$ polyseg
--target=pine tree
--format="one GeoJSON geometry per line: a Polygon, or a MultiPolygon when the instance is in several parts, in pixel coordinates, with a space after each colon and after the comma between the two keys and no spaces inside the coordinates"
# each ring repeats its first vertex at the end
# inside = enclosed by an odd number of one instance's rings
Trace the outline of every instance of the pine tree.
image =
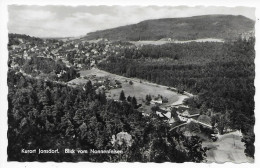
{"type": "Polygon", "coordinates": [[[149,102],[152,100],[150,93],[149,95],[146,95],[146,101],[149,102]]]}
{"type": "Polygon", "coordinates": [[[92,82],[89,80],[84,87],[84,89],[87,94],[92,93],[92,82]]]}
{"type": "Polygon", "coordinates": [[[119,100],[123,101],[127,100],[126,99],[123,89],[120,94],[119,100]]]}
{"type": "Polygon", "coordinates": [[[135,109],[137,105],[137,101],[135,97],[136,96],[134,96],[131,101],[131,105],[132,104],[135,109]]]}
{"type": "Polygon", "coordinates": [[[131,102],[132,99],[131,96],[128,96],[127,99],[128,102],[131,102]]]}

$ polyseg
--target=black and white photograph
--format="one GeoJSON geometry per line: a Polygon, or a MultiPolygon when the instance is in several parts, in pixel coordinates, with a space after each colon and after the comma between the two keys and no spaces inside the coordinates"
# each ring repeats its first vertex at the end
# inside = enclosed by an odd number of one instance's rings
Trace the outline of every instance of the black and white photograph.
{"type": "Polygon", "coordinates": [[[7,6],[8,19],[6,23],[8,42],[5,46],[7,50],[6,67],[8,94],[4,95],[9,108],[1,112],[7,118],[6,125],[7,144],[5,148],[7,155],[7,162],[82,162],[99,163],[106,162],[113,163],[128,162],[155,163],[183,163],[187,162],[198,163],[255,163],[255,120],[255,61],[256,7],[244,6],[206,6],[170,5],[160,6],[158,1],[158,5],[78,5],[41,5],[11,4],[7,6]]]}

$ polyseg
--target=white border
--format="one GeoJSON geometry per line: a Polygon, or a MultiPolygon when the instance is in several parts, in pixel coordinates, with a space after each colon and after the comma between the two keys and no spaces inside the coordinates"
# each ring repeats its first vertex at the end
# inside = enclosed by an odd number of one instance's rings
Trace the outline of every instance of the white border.
{"type": "MultiPolygon", "coordinates": [[[[256,58],[255,60],[256,66],[255,73],[256,71],[255,85],[256,89],[255,104],[256,123],[255,128],[256,137],[255,148],[256,146],[255,160],[255,164],[235,164],[231,163],[219,164],[206,164],[184,163],[180,164],[172,163],[164,163],[160,164],[152,163],[90,163],[86,162],[72,163],[54,163],[56,162],[40,163],[36,162],[30,163],[7,162],[7,108],[8,110],[7,95],[8,91],[7,84],[7,64],[8,54],[6,45],[8,40],[7,22],[8,20],[7,5],[15,4],[22,5],[68,5],[72,6],[85,5],[91,6],[92,5],[121,5],[123,6],[132,5],[149,6],[147,5],[168,6],[176,6],[183,5],[192,7],[195,6],[219,6],[234,7],[239,6],[256,7],[256,37],[260,37],[259,31],[260,8],[259,3],[257,0],[185,0],[178,1],[164,0],[100,0],[98,1],[90,0],[24,0],[0,0],[0,48],[1,59],[0,64],[0,103],[1,107],[0,126],[0,167],[7,168],[14,168],[20,167],[33,168],[37,167],[41,168],[50,167],[80,167],[84,166],[103,167],[111,167],[115,168],[120,167],[147,167],[151,168],[160,166],[165,167],[187,167],[191,166],[195,168],[198,167],[237,167],[241,168],[248,167],[260,167],[259,154],[260,149],[259,144],[259,138],[257,133],[259,132],[259,114],[260,108],[259,104],[260,96],[259,90],[260,82],[259,76],[260,72],[260,58],[257,50],[256,58]]],[[[260,47],[259,39],[256,38],[256,49],[260,47]]]]}

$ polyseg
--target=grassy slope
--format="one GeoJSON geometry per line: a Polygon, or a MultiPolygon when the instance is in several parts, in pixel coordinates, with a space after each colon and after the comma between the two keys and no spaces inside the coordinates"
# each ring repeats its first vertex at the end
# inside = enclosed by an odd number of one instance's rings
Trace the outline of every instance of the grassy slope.
{"type": "MultiPolygon", "coordinates": [[[[183,99],[187,98],[187,96],[179,94],[175,92],[169,90],[168,91],[166,86],[159,85],[148,82],[142,80],[142,83],[140,83],[140,80],[134,78],[132,79],[117,75],[113,74],[94,68],[90,70],[80,71],[82,77],[90,75],[96,75],[96,77],[108,77],[115,80],[119,80],[122,84],[122,88],[113,89],[109,90],[107,94],[108,98],[119,99],[120,91],[124,90],[126,98],[129,94],[130,96],[134,96],[137,98],[137,102],[140,103],[144,104],[142,101],[143,98],[145,101],[145,97],[148,93],[154,96],[156,96],[159,94],[165,97],[167,97],[169,102],[163,105],[169,105],[173,103],[179,103],[183,101],[183,99]],[[133,81],[133,85],[130,85],[129,82],[131,80],[133,81]]],[[[71,81],[68,83],[73,83],[80,84],[85,83],[88,81],[85,79],[75,79],[71,81]]],[[[144,107],[142,108],[151,110],[149,109],[153,106],[148,106],[150,107],[144,107]]]]}

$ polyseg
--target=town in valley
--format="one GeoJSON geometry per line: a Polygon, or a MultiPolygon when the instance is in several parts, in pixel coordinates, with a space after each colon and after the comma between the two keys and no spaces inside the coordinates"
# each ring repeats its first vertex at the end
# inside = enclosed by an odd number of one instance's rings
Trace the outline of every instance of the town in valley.
{"type": "Polygon", "coordinates": [[[9,89],[8,100],[9,104],[8,115],[8,160],[13,161],[58,161],[75,162],[79,161],[102,162],[194,162],[222,163],[227,161],[236,163],[249,162],[254,162],[254,62],[255,55],[254,46],[254,21],[241,15],[204,15],[180,18],[166,18],[143,21],[139,23],[89,33],[84,36],[76,37],[35,37],[30,35],[14,33],[9,33],[8,52],[8,85],[9,89]],[[77,150],[111,150],[122,151],[113,155],[98,153],[92,156],[87,152],[63,152],[70,149],[77,150]],[[52,152],[43,156],[33,152],[18,152],[22,149],[40,149],[56,149],[60,152],[52,152]]]}

